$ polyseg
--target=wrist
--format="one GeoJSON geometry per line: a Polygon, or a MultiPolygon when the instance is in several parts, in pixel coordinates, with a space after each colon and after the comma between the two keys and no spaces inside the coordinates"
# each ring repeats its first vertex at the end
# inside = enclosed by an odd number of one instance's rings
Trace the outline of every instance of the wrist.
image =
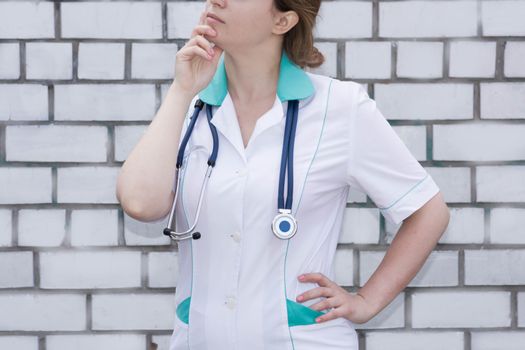
{"type": "Polygon", "coordinates": [[[177,96],[181,96],[185,99],[191,101],[195,95],[193,92],[180,86],[177,81],[174,80],[171,84],[169,88],[169,93],[177,96]]]}

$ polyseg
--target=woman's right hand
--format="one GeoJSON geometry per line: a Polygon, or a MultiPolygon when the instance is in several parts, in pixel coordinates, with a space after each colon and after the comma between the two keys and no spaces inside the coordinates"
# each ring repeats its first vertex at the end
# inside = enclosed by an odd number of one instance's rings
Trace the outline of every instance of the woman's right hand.
{"type": "Polygon", "coordinates": [[[203,36],[207,35],[214,38],[218,33],[209,25],[205,23],[206,10],[201,13],[198,25],[193,29],[190,40],[176,53],[175,76],[174,83],[184,90],[189,92],[193,96],[195,95],[207,86],[216,72],[217,64],[222,53],[224,50],[216,45],[212,47],[210,41],[203,36]]]}

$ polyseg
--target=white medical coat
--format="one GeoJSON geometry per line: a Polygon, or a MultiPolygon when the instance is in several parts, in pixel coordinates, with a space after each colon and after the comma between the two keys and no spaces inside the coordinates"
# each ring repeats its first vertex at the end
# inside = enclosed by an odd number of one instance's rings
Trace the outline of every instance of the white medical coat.
{"type": "MultiPolygon", "coordinates": [[[[213,123],[217,129],[220,143],[216,165],[211,175],[196,230],[203,234],[199,240],[185,240],[178,243],[179,272],[175,296],[176,314],[170,350],[319,350],[358,349],[357,333],[352,322],[342,317],[321,323],[303,322],[309,317],[307,307],[323,299],[318,297],[298,304],[295,296],[319,286],[314,283],[299,282],[297,278],[302,273],[321,272],[334,281],[334,258],[350,186],[366,193],[380,209],[387,220],[397,224],[418,209],[439,191],[438,186],[401,141],[362,86],[356,82],[339,80],[305,71],[293,65],[283,53],[279,83],[280,90],[271,109],[258,119],[248,144],[244,147],[234,104],[224,85],[225,71],[222,57],[214,80],[208,87],[206,99],[218,98],[221,104],[213,107],[213,123]],[[279,240],[271,231],[271,222],[276,214],[280,164],[286,113],[288,102],[280,98],[294,98],[293,84],[287,82],[295,73],[295,79],[307,79],[313,88],[309,96],[300,100],[294,151],[293,213],[298,223],[298,231],[291,240],[279,240]]],[[[212,138],[203,107],[184,153],[184,166],[181,171],[178,206],[175,216],[177,231],[186,230],[193,221],[208,158],[212,149],[212,138]]],[[[192,101],[182,133],[186,131],[198,94],[192,101]]],[[[300,83],[303,93],[306,80],[300,83]]]]}

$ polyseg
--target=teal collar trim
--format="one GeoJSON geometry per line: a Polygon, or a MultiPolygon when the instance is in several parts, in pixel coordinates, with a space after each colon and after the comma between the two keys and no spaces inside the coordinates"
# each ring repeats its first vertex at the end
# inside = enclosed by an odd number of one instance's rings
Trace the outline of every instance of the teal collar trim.
{"type": "MultiPolygon", "coordinates": [[[[314,93],[314,87],[310,79],[304,70],[290,60],[283,49],[281,57],[280,68],[277,89],[277,95],[282,102],[289,100],[298,100],[306,98],[310,96],[314,93]]],[[[217,69],[213,78],[206,88],[199,93],[199,98],[208,105],[220,106],[228,92],[227,87],[227,78],[224,61],[224,51],[219,60],[217,69]]]]}

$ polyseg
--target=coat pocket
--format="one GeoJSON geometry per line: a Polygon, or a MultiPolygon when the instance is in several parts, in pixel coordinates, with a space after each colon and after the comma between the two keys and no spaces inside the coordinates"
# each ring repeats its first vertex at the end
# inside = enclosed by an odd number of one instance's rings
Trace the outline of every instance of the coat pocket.
{"type": "Polygon", "coordinates": [[[170,343],[169,350],[184,350],[189,349],[189,341],[188,337],[189,333],[189,324],[188,320],[190,300],[192,298],[187,298],[177,305],[174,323],[174,327],[173,332],[170,339],[170,343]]]}

